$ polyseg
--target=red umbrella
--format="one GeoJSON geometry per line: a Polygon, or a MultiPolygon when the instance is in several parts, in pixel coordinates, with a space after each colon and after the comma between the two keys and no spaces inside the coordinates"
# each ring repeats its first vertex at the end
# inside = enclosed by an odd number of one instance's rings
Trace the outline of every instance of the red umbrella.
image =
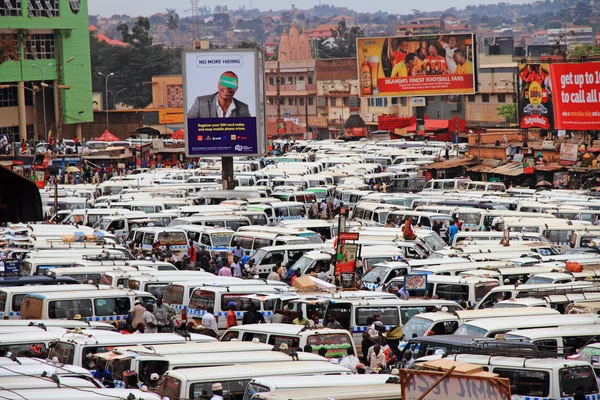
{"type": "Polygon", "coordinates": [[[120,139],[111,133],[107,130],[105,130],[101,136],[95,139],[95,140],[100,141],[109,141],[107,142],[119,141],[120,139]]]}
{"type": "Polygon", "coordinates": [[[183,129],[179,129],[171,135],[171,139],[176,139],[183,140],[184,138],[184,131],[183,129]]]}

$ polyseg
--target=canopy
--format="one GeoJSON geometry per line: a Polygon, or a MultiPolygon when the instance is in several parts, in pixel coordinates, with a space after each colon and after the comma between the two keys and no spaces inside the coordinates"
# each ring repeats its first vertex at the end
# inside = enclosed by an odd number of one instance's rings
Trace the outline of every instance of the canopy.
{"type": "Polygon", "coordinates": [[[109,141],[107,142],[119,141],[120,139],[111,133],[107,130],[105,130],[101,136],[95,139],[95,140],[100,141],[109,141]]]}
{"type": "Polygon", "coordinates": [[[182,129],[180,129],[176,131],[171,135],[171,139],[176,139],[183,140],[184,138],[184,130],[182,129]]]}

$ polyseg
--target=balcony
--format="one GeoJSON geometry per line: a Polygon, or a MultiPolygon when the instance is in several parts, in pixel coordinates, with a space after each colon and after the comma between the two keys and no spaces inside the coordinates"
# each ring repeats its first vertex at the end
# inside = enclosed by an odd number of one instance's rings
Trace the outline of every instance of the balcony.
{"type": "MultiPolygon", "coordinates": [[[[316,94],[316,84],[299,84],[288,84],[280,85],[280,91],[283,95],[284,92],[286,96],[294,95],[301,96],[309,94],[316,94]]],[[[267,95],[271,96],[276,94],[277,90],[277,85],[271,85],[267,83],[266,88],[267,95]]]]}

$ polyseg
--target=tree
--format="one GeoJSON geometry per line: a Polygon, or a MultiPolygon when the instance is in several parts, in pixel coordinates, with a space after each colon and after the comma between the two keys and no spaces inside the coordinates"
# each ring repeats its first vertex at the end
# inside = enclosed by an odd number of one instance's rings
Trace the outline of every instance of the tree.
{"type": "Polygon", "coordinates": [[[512,103],[513,104],[507,104],[501,105],[497,107],[497,111],[498,115],[502,117],[506,122],[511,124],[517,122],[517,109],[516,104],[512,103]]]}
{"type": "Polygon", "coordinates": [[[121,34],[124,42],[136,47],[146,47],[151,46],[153,40],[149,33],[150,29],[150,24],[149,19],[145,17],[139,16],[133,26],[130,33],[128,24],[122,24],[117,27],[118,30],[121,34]]]}
{"type": "Polygon", "coordinates": [[[246,49],[260,49],[261,47],[256,41],[248,40],[244,40],[235,45],[235,48],[246,49]]]}
{"type": "Polygon", "coordinates": [[[600,55],[600,46],[596,45],[584,45],[576,48],[575,49],[571,56],[577,59],[584,59],[587,57],[592,56],[596,56],[600,55]]]}
{"type": "Polygon", "coordinates": [[[166,20],[165,22],[168,30],[171,37],[171,44],[174,45],[175,32],[178,30],[179,26],[180,18],[175,9],[169,9],[168,7],[167,11],[167,15],[166,20]]]}
{"type": "Polygon", "coordinates": [[[215,13],[213,16],[213,20],[216,25],[220,25],[225,30],[229,29],[232,25],[231,19],[229,13],[225,12],[221,12],[223,13],[215,13]]]}
{"type": "Polygon", "coordinates": [[[351,58],[357,56],[356,39],[360,37],[364,37],[364,30],[359,26],[348,27],[345,20],[343,20],[338,23],[338,27],[335,29],[331,29],[332,37],[320,39],[317,43],[320,57],[325,58],[351,58]]]}

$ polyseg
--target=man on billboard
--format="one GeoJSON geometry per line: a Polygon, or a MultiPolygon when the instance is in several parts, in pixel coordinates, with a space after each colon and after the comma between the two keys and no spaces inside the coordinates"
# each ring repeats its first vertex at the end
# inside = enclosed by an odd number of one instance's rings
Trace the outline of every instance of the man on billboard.
{"type": "Polygon", "coordinates": [[[392,42],[390,39],[389,53],[390,51],[389,58],[392,63],[392,67],[394,67],[398,64],[404,61],[408,53],[408,41],[405,39],[400,39],[398,44],[398,48],[393,51],[392,42]]]}
{"type": "Polygon", "coordinates": [[[188,112],[187,118],[224,118],[247,117],[251,117],[248,105],[233,97],[237,91],[239,82],[238,77],[233,71],[227,71],[220,76],[218,84],[218,91],[215,93],[197,97],[193,105],[188,112]]]}
{"type": "Polygon", "coordinates": [[[455,74],[473,74],[473,68],[472,63],[468,60],[466,58],[463,50],[456,49],[453,54],[454,61],[456,65],[455,74]]]}
{"type": "Polygon", "coordinates": [[[429,54],[427,58],[432,66],[432,73],[446,73],[447,70],[447,66],[445,57],[440,56],[438,48],[435,44],[431,44],[429,48],[429,54]]]}
{"type": "Polygon", "coordinates": [[[447,44],[443,39],[445,38],[442,36],[440,36],[439,41],[440,44],[445,51],[446,61],[449,70],[451,74],[455,74],[456,69],[457,67],[456,63],[454,59],[454,51],[458,50],[457,45],[457,41],[455,36],[450,36],[447,44]]]}
{"type": "Polygon", "coordinates": [[[393,69],[391,75],[392,78],[400,77],[415,76],[417,72],[415,72],[418,62],[418,56],[414,53],[408,53],[405,58],[403,62],[398,63],[393,69]]]}

